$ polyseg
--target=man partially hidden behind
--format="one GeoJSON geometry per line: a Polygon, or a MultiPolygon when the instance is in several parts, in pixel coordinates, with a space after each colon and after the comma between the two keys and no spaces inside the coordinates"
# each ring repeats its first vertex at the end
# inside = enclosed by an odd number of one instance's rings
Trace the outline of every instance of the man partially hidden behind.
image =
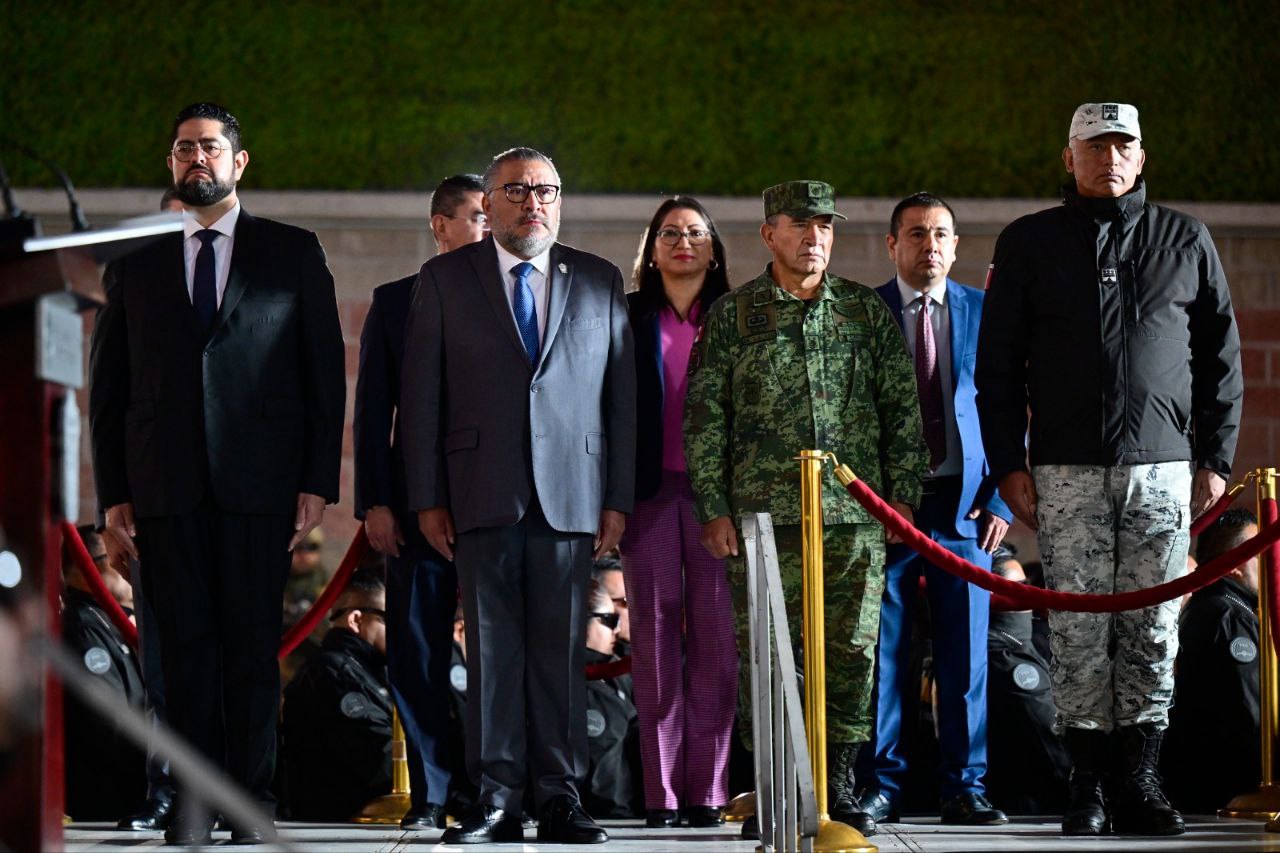
{"type": "MultiPolygon", "coordinates": [[[[989,569],[992,552],[1001,541],[1012,517],[988,472],[976,411],[973,370],[984,293],[949,278],[958,242],[954,212],[942,197],[919,192],[899,202],[891,215],[886,244],[897,275],[876,290],[903,329],[916,376],[930,469],[923,482],[923,498],[915,517],[916,525],[934,541],[971,563],[989,569]]],[[[986,800],[983,778],[987,768],[987,629],[990,594],[935,567],[904,544],[888,546],[877,656],[878,695],[874,747],[859,755],[860,770],[869,769],[871,792],[860,795],[862,808],[879,822],[898,811],[908,767],[908,749],[903,730],[903,704],[908,692],[913,618],[922,576],[926,582],[935,681],[942,823],[993,826],[1007,822],[1006,815],[986,800]]]]}
{"type": "MultiPolygon", "coordinates": [[[[1098,103],[1077,108],[1062,159],[1074,179],[1064,187],[1065,205],[1018,219],[1004,230],[996,244],[980,337],[976,375],[984,444],[1002,496],[1019,518],[1038,532],[1047,584],[1059,591],[1108,594],[1151,587],[1185,573],[1190,523],[1222,494],[1235,452],[1242,397],[1239,339],[1222,265],[1205,225],[1189,216],[1148,202],[1140,175],[1145,159],[1136,109],[1128,104],[1098,103]]],[[[1149,608],[1113,614],[1051,611],[1054,697],[1073,763],[1070,804],[1062,825],[1064,834],[1100,835],[1110,824],[1116,832],[1162,835],[1183,833],[1185,824],[1160,791],[1157,763],[1172,696],[1178,603],[1177,599],[1149,608]],[[1110,775],[1113,795],[1103,790],[1110,775]]]]}
{"type": "MultiPolygon", "coordinates": [[[[1175,694],[1163,764],[1171,800],[1180,808],[1196,813],[1215,813],[1237,795],[1252,792],[1261,781],[1260,758],[1259,623],[1257,613],[1259,559],[1254,557],[1221,579],[1192,595],[1179,618],[1179,649],[1176,663],[1175,694]]],[[[1196,559],[1203,565],[1258,534],[1255,515],[1245,508],[1232,508],[1197,537],[1196,559]]]]}
{"type": "MultiPolygon", "coordinates": [[[[176,189],[186,208],[183,233],[167,236],[107,266],[103,281],[107,299],[94,328],[90,359],[89,413],[96,487],[105,515],[104,542],[113,565],[140,558],[145,596],[156,619],[169,721],[181,736],[228,772],[270,814],[275,808],[269,786],[274,773],[283,591],[292,549],[320,522],[326,504],[337,501],[345,401],[344,350],[332,277],[315,233],[250,215],[239,203],[235,187],[249,161],[236,118],[218,104],[197,103],[182,110],[173,123],[168,163],[176,189]]],[[[208,844],[212,821],[203,810],[180,807],[165,836],[171,844],[208,844]]],[[[232,826],[233,839],[244,844],[263,841],[270,827],[232,826]]],[[[178,784],[179,804],[197,799],[188,784],[178,784]]]]}
{"type": "MultiPolygon", "coordinates": [[[[401,820],[402,829],[443,828],[451,783],[448,736],[450,720],[447,684],[451,654],[453,617],[457,601],[457,582],[455,568],[427,543],[406,503],[401,423],[399,418],[401,371],[405,345],[404,330],[417,273],[375,288],[362,331],[353,423],[355,463],[355,515],[362,520],[371,547],[387,559],[387,650],[389,675],[406,738],[411,797],[410,809],[401,820]]],[[[483,186],[479,175],[463,174],[444,179],[432,193],[430,226],[440,254],[482,239],[488,233],[487,218],[482,209],[483,186]]]]}
{"type": "Polygon", "coordinates": [[[323,638],[321,650],[308,660],[285,689],[282,716],[283,751],[289,807],[294,819],[339,822],[348,820],[373,798],[390,793],[392,706],[386,671],[386,590],[382,579],[370,570],[357,571],[329,615],[330,628],[323,638]]]}
{"type": "Polygon", "coordinates": [[[559,175],[549,158],[531,148],[514,148],[495,157],[484,175],[484,205],[492,237],[429,259],[420,272],[405,335],[402,405],[408,500],[430,545],[456,565],[466,621],[468,765],[480,788],[479,805],[463,822],[444,831],[446,844],[522,840],[521,800],[531,774],[541,842],[598,843],[608,838],[581,807],[577,785],[588,769],[584,666],[585,596],[593,561],[617,545],[634,498],[635,382],[632,341],[620,271],[607,261],[556,242],[562,197],[559,175]]]}
{"type": "MultiPolygon", "coordinates": [[[[802,611],[800,479],[796,453],[807,448],[833,452],[908,519],[919,502],[925,466],[915,375],[899,329],[885,303],[871,289],[826,272],[834,240],[834,188],[823,181],[786,181],[765,191],[761,235],[773,258],[762,274],[715,302],[691,361],[684,430],[686,458],[705,548],[727,562],[740,654],[746,660],[749,650],[745,555],[740,554],[738,526],[744,512],[771,512],[792,642],[799,649],[802,611]]],[[[827,726],[831,816],[869,835],[876,827],[855,796],[854,761],[860,745],[870,739],[874,723],[870,705],[885,560],[885,531],[831,476],[823,479],[827,726]]],[[[739,712],[742,732],[750,734],[749,666],[741,668],[739,712]]],[[[755,816],[744,823],[744,837],[754,836],[755,816]]]]}

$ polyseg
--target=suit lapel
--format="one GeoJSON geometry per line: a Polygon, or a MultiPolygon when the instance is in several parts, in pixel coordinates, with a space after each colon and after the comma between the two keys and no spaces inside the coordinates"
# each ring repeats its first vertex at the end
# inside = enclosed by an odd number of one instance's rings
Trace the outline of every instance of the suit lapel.
{"type": "Polygon", "coordinates": [[[555,243],[549,255],[548,272],[550,290],[548,298],[548,313],[545,336],[540,349],[538,365],[541,366],[555,339],[562,322],[573,281],[573,266],[565,258],[560,244],[555,243]]]}
{"type": "Polygon", "coordinates": [[[488,237],[478,251],[473,253],[470,260],[480,284],[481,289],[495,314],[499,326],[504,329],[509,340],[524,362],[528,363],[528,356],[515,324],[503,279],[499,271],[497,254],[493,242],[493,237],[488,237]]]}
{"type": "Polygon", "coordinates": [[[945,283],[950,326],[951,374],[953,392],[958,387],[960,374],[963,369],[964,343],[968,331],[969,307],[962,289],[948,278],[945,283]]]}
{"type": "Polygon", "coordinates": [[[884,287],[882,291],[885,297],[885,301],[890,310],[897,322],[901,330],[905,331],[902,300],[896,278],[892,278],[884,287]]]}
{"type": "Polygon", "coordinates": [[[183,322],[189,327],[194,338],[201,338],[203,333],[188,290],[184,246],[186,237],[182,234],[163,237],[156,242],[151,260],[154,265],[153,276],[154,280],[163,284],[157,296],[163,305],[162,311],[174,321],[183,322]]]}
{"type": "Polygon", "coordinates": [[[254,239],[256,235],[255,219],[242,208],[237,219],[233,251],[230,261],[227,284],[210,335],[210,339],[216,336],[235,308],[247,288],[249,281],[247,271],[252,268],[255,249],[254,239]]]}

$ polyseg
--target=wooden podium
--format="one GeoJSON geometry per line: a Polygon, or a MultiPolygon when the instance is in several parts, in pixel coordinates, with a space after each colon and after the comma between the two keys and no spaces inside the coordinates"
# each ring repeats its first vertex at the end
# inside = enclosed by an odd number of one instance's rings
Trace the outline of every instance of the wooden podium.
{"type": "MultiPolygon", "coordinates": [[[[159,235],[181,231],[180,216],[165,214],[126,221],[115,227],[48,237],[38,236],[38,226],[30,222],[31,237],[7,228],[0,233],[19,236],[0,244],[0,421],[0,547],[15,554],[21,566],[21,578],[11,592],[40,618],[28,629],[59,637],[59,601],[62,588],[58,523],[65,518],[75,523],[79,501],[80,415],[75,392],[84,385],[84,324],[80,313],[105,301],[100,279],[100,263],[134,250],[159,235]]],[[[62,707],[60,686],[41,662],[34,662],[40,673],[34,694],[40,709],[38,725],[15,731],[11,744],[12,760],[0,776],[0,846],[15,850],[61,849],[64,800],[62,707]]]]}

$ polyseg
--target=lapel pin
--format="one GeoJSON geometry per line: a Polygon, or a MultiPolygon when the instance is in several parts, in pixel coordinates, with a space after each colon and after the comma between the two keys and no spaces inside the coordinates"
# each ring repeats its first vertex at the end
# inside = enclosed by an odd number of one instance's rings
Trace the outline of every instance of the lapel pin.
{"type": "Polygon", "coordinates": [[[566,263],[561,263],[558,265],[558,269],[561,274],[567,274],[568,270],[566,263]]]}

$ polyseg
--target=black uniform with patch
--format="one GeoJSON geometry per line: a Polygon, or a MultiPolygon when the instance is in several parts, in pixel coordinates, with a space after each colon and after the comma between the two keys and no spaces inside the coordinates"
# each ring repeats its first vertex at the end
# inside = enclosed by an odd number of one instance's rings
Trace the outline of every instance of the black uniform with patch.
{"type": "MultiPolygon", "coordinates": [[[[125,737],[114,719],[104,718],[69,692],[64,692],[64,708],[66,811],[75,820],[115,820],[141,809],[145,801],[147,784],[145,752],[125,737]]],[[[63,594],[62,637],[68,651],[81,661],[87,674],[99,679],[141,713],[146,704],[140,661],[102,607],[87,593],[69,587],[63,594]]]]}
{"type": "Polygon", "coordinates": [[[1047,661],[1034,642],[1031,613],[991,612],[988,630],[988,771],[984,779],[988,794],[1008,812],[1018,814],[1051,814],[1060,811],[1067,802],[1067,784],[1071,763],[1063,743],[1053,730],[1056,711],[1054,703],[1047,661]]]}
{"type": "Polygon", "coordinates": [[[383,656],[357,634],[336,627],[325,635],[320,652],[307,662],[284,691],[282,733],[288,804],[292,818],[303,820],[343,821],[357,813],[367,802],[391,791],[391,748],[392,706],[383,656]]]}
{"type": "Polygon", "coordinates": [[[1254,790],[1260,782],[1260,745],[1259,630],[1256,593],[1234,578],[1227,576],[1193,595],[1184,609],[1179,622],[1179,649],[1175,670],[1175,698],[1165,739],[1162,768],[1171,802],[1182,811],[1212,814],[1236,795],[1254,790]]]}
{"type": "MultiPolygon", "coordinates": [[[[632,697],[632,682],[630,674],[587,682],[587,728],[589,751],[589,766],[587,778],[580,789],[584,808],[595,818],[617,818],[632,817],[642,812],[642,781],[640,773],[638,719],[632,697]]],[[[618,659],[587,648],[586,665],[608,663],[618,659]]]]}

